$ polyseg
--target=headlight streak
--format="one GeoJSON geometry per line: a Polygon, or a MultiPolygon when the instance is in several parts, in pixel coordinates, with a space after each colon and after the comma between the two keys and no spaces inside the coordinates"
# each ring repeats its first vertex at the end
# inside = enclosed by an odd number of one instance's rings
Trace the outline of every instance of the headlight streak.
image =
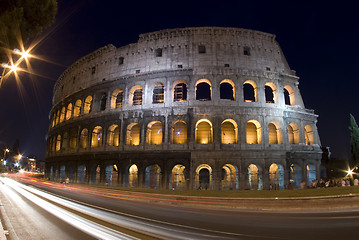
{"type": "Polygon", "coordinates": [[[137,232],[158,238],[175,239],[219,239],[219,235],[221,239],[237,239],[240,237],[259,237],[254,235],[231,233],[218,231],[198,228],[189,226],[174,224],[127,214],[117,212],[106,209],[101,210],[99,207],[91,207],[61,198],[22,184],[15,181],[11,180],[19,187],[24,189],[63,206],[74,210],[81,213],[118,226],[137,232]]]}
{"type": "MultiPolygon", "coordinates": [[[[127,235],[107,228],[99,225],[84,218],[77,216],[72,213],[54,205],[40,198],[29,192],[29,187],[7,178],[3,178],[2,181],[3,182],[23,196],[40,207],[64,221],[78,229],[96,238],[101,239],[111,240],[126,239],[132,240],[138,238],[132,237],[127,235]]],[[[51,196],[50,194],[47,195],[51,196]]]]}

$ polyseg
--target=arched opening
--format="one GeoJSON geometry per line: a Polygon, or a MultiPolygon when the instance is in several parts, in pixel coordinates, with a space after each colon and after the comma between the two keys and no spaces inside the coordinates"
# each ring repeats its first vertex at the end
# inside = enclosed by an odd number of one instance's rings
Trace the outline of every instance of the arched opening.
{"type": "Polygon", "coordinates": [[[74,183],[74,179],[75,175],[74,176],[75,172],[75,166],[73,164],[69,164],[67,167],[68,174],[67,176],[69,180],[69,183],[74,183]]]}
{"type": "Polygon", "coordinates": [[[66,120],[69,120],[71,118],[72,112],[72,103],[69,103],[67,107],[66,116],[66,120]]]}
{"type": "Polygon", "coordinates": [[[101,126],[97,126],[93,129],[91,143],[91,147],[101,147],[103,143],[103,131],[101,126]]]}
{"type": "Polygon", "coordinates": [[[185,122],[181,120],[177,120],[172,124],[171,139],[171,143],[174,144],[186,144],[187,142],[187,126],[185,122]]]}
{"type": "Polygon", "coordinates": [[[65,117],[66,108],[64,107],[62,107],[60,115],[60,123],[62,123],[64,121],[65,117]]]}
{"type": "Polygon", "coordinates": [[[140,144],[140,127],[138,123],[132,123],[127,126],[126,140],[126,144],[128,145],[132,145],[136,146],[140,144]]]}
{"type": "Polygon", "coordinates": [[[284,188],[284,169],[282,165],[273,163],[270,167],[269,170],[270,189],[279,190],[283,190],[284,188]]]}
{"type": "Polygon", "coordinates": [[[123,102],[123,90],[121,89],[117,89],[113,91],[111,98],[111,109],[115,109],[122,108],[123,102]]]}
{"type": "Polygon", "coordinates": [[[228,120],[224,120],[221,125],[221,143],[224,144],[237,144],[238,142],[238,129],[237,125],[235,121],[231,119],[226,119],[228,120]]]}
{"type": "Polygon", "coordinates": [[[79,99],[75,102],[74,111],[74,117],[79,117],[81,112],[82,101],[79,99]]]}
{"type": "Polygon", "coordinates": [[[246,125],[246,138],[247,144],[261,144],[261,128],[260,123],[256,120],[249,120],[246,125]]]}
{"type": "Polygon", "coordinates": [[[59,122],[60,116],[60,110],[58,110],[56,114],[55,120],[55,124],[56,126],[59,122]]]}
{"type": "Polygon", "coordinates": [[[284,87],[284,95],[285,105],[295,105],[295,94],[292,88],[293,87],[291,87],[287,85],[287,86],[284,87]]]}
{"type": "Polygon", "coordinates": [[[308,186],[312,186],[312,182],[315,180],[316,180],[316,168],[314,164],[309,164],[306,166],[307,172],[307,176],[308,186]]]}
{"type": "Polygon", "coordinates": [[[226,164],[222,167],[221,178],[221,185],[223,190],[238,190],[239,188],[239,179],[238,168],[235,166],[231,164],[226,164]]]}
{"type": "Polygon", "coordinates": [[[276,86],[271,82],[267,82],[265,85],[265,97],[266,103],[275,103],[276,101],[276,86]]]}
{"type": "Polygon", "coordinates": [[[257,86],[254,81],[250,80],[246,80],[243,85],[243,89],[244,101],[247,102],[256,102],[257,100],[257,86]]]}
{"type": "Polygon", "coordinates": [[[60,168],[60,182],[63,183],[65,182],[66,172],[66,167],[65,165],[61,165],[60,168]]]}
{"type": "Polygon", "coordinates": [[[90,179],[89,183],[92,184],[99,184],[101,180],[101,170],[100,165],[93,165],[90,169],[90,179]]]}
{"type": "Polygon", "coordinates": [[[108,130],[107,142],[109,146],[119,146],[119,140],[120,138],[119,133],[120,135],[119,126],[116,124],[114,124],[110,126],[108,130]]]}
{"type": "Polygon", "coordinates": [[[310,125],[306,125],[304,129],[305,137],[305,143],[306,145],[310,145],[314,144],[314,136],[312,128],[310,125]]]}
{"type": "Polygon", "coordinates": [[[85,183],[86,175],[86,167],[83,163],[82,165],[79,165],[77,169],[77,183],[81,183],[79,184],[85,183]]]}
{"type": "Polygon", "coordinates": [[[127,185],[129,187],[138,187],[138,169],[137,165],[133,164],[132,165],[128,167],[127,173],[125,173],[125,179],[126,177],[128,178],[124,180],[125,186],[127,185]]]}
{"type": "Polygon", "coordinates": [[[154,87],[153,92],[153,104],[162,103],[164,102],[164,86],[161,82],[157,82],[154,87]]]}
{"type": "Polygon", "coordinates": [[[145,183],[145,187],[147,188],[151,188],[155,189],[160,188],[161,173],[161,169],[158,164],[154,164],[147,167],[146,168],[145,183]]]}
{"type": "Polygon", "coordinates": [[[173,95],[174,102],[186,101],[187,99],[187,87],[186,83],[181,81],[181,82],[177,84],[174,86],[173,95]]]}
{"type": "Polygon", "coordinates": [[[148,124],[147,129],[146,139],[147,144],[154,145],[161,145],[162,143],[163,134],[162,129],[162,123],[159,121],[153,121],[148,124]]]}
{"type": "Polygon", "coordinates": [[[81,133],[80,140],[80,144],[81,148],[86,149],[88,145],[88,128],[87,130],[86,128],[82,130],[81,133]]]}
{"type": "Polygon", "coordinates": [[[282,144],[282,130],[279,123],[277,122],[271,122],[268,124],[269,144],[282,144]]]}
{"type": "Polygon", "coordinates": [[[252,190],[261,190],[263,189],[262,176],[262,172],[260,168],[256,165],[252,164],[250,164],[248,168],[248,175],[249,189],[252,190]]]}
{"type": "Polygon", "coordinates": [[[105,171],[105,179],[106,183],[105,184],[109,186],[116,186],[118,182],[118,169],[116,165],[111,165],[113,164],[106,166],[105,171]]]}
{"type": "Polygon", "coordinates": [[[102,93],[100,103],[100,111],[104,111],[106,109],[107,99],[107,93],[102,93]]]}
{"type": "Polygon", "coordinates": [[[202,80],[198,80],[196,84],[196,100],[205,101],[210,101],[211,99],[211,84],[209,80],[205,79],[200,79],[202,80]]]}
{"type": "Polygon", "coordinates": [[[61,135],[59,135],[61,134],[57,135],[56,142],[56,152],[60,151],[61,149],[61,135]]]}
{"type": "Polygon", "coordinates": [[[62,139],[61,148],[63,151],[66,151],[68,147],[69,143],[69,139],[68,132],[64,132],[62,139]]]}
{"type": "Polygon", "coordinates": [[[132,87],[130,91],[130,98],[129,96],[130,101],[130,105],[134,105],[134,106],[138,105],[142,105],[143,98],[142,93],[143,95],[143,90],[141,86],[137,85],[133,87],[132,87]]]}
{"type": "Polygon", "coordinates": [[[300,188],[302,180],[302,168],[297,164],[291,164],[290,169],[290,184],[292,184],[293,189],[295,189],[300,188]]]}
{"type": "Polygon", "coordinates": [[[196,143],[199,144],[209,144],[213,142],[213,134],[212,125],[210,121],[206,119],[200,119],[196,124],[195,135],[196,143]]]}
{"type": "Polygon", "coordinates": [[[92,96],[87,96],[84,103],[84,114],[89,114],[92,110],[92,103],[93,99],[92,96]]]}
{"type": "Polygon", "coordinates": [[[211,189],[212,187],[212,169],[209,165],[205,164],[201,164],[203,165],[198,166],[196,170],[196,189],[200,189],[198,190],[205,189],[203,190],[211,189]]]}
{"type": "Polygon", "coordinates": [[[77,133],[77,128],[73,127],[75,128],[71,128],[70,131],[70,148],[72,149],[76,149],[77,145],[77,137],[78,131],[77,133]]]}
{"type": "Polygon", "coordinates": [[[175,190],[185,190],[186,188],[186,172],[185,166],[178,164],[174,166],[171,173],[170,180],[169,188],[175,190]]]}
{"type": "Polygon", "coordinates": [[[235,99],[235,89],[233,81],[232,81],[228,79],[224,79],[220,84],[220,99],[236,100],[235,99]]]}
{"type": "Polygon", "coordinates": [[[299,144],[300,140],[299,134],[299,130],[298,126],[294,123],[290,123],[288,126],[288,134],[289,144],[299,144]]]}

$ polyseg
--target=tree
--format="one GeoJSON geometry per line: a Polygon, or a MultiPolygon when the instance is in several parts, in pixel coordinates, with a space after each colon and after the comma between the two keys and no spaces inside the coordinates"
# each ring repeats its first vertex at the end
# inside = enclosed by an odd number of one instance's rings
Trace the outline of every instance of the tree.
{"type": "Polygon", "coordinates": [[[42,32],[45,28],[50,26],[54,22],[57,9],[57,0],[0,0],[0,7],[1,11],[0,20],[0,60],[5,60],[7,52],[10,49],[18,48],[30,38],[42,32]]]}
{"type": "Polygon", "coordinates": [[[350,132],[351,153],[351,167],[353,167],[358,166],[359,162],[359,128],[353,115],[350,114],[350,124],[349,128],[350,132]]]}

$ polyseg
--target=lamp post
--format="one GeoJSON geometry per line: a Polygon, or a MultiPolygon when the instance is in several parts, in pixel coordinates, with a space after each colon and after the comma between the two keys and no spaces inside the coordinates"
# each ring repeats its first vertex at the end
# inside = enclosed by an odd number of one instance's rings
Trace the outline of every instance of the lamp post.
{"type": "Polygon", "coordinates": [[[3,69],[0,79],[0,88],[3,81],[6,78],[13,72],[15,76],[17,73],[17,71],[21,70],[20,65],[23,61],[27,61],[31,56],[31,55],[28,50],[23,49],[21,52],[20,50],[15,48],[15,49],[10,52],[13,53],[9,55],[9,59],[8,63],[2,63],[1,66],[3,69]],[[12,56],[13,54],[21,56],[16,60],[15,62],[12,56]]]}

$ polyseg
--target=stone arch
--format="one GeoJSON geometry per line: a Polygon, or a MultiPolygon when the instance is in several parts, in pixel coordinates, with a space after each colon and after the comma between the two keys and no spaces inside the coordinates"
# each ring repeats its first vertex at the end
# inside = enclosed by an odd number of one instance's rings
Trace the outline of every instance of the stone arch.
{"type": "Polygon", "coordinates": [[[306,165],[307,175],[307,180],[308,186],[312,186],[312,183],[315,179],[316,181],[316,168],[314,164],[310,163],[306,165]]]}
{"type": "Polygon", "coordinates": [[[243,83],[243,90],[244,102],[257,102],[257,84],[252,80],[248,80],[243,83]]]}
{"type": "Polygon", "coordinates": [[[140,85],[136,85],[131,88],[129,94],[130,94],[129,99],[129,105],[132,106],[138,105],[142,105],[143,99],[143,90],[141,86],[140,85]]]}
{"type": "Polygon", "coordinates": [[[94,164],[90,167],[89,178],[89,183],[92,184],[99,184],[101,181],[101,168],[99,164],[94,164]]]}
{"type": "Polygon", "coordinates": [[[81,132],[80,139],[80,144],[81,148],[86,149],[88,145],[88,129],[84,128],[81,132]]]}
{"type": "Polygon", "coordinates": [[[294,106],[295,104],[295,94],[292,87],[288,85],[286,85],[283,90],[284,92],[284,97],[285,105],[290,105],[294,106]]]}
{"type": "Polygon", "coordinates": [[[75,117],[79,117],[81,113],[82,102],[79,98],[78,100],[76,100],[73,112],[73,116],[75,117]]]}
{"type": "Polygon", "coordinates": [[[268,124],[268,138],[269,144],[282,144],[282,132],[281,125],[277,122],[275,121],[273,121],[268,124]]]}
{"type": "Polygon", "coordinates": [[[93,97],[90,95],[86,97],[84,104],[84,114],[89,114],[90,112],[91,114],[92,108],[93,97]]]}
{"type": "Polygon", "coordinates": [[[70,127],[69,134],[69,145],[71,149],[76,149],[77,145],[78,131],[77,127],[72,127],[71,129],[70,127]]]}
{"type": "Polygon", "coordinates": [[[137,123],[132,123],[128,125],[126,135],[126,143],[127,145],[131,145],[138,146],[140,143],[140,125],[137,123]]]}
{"type": "Polygon", "coordinates": [[[163,134],[162,127],[162,123],[159,121],[153,121],[149,123],[147,127],[146,139],[146,143],[152,145],[160,145],[162,144],[163,134]]]}
{"type": "Polygon", "coordinates": [[[65,119],[65,117],[66,109],[64,105],[61,109],[60,116],[60,123],[62,123],[65,119]]]}
{"type": "Polygon", "coordinates": [[[101,147],[103,144],[103,130],[101,126],[97,126],[93,129],[92,133],[91,142],[91,147],[101,147]]]}
{"type": "Polygon", "coordinates": [[[238,190],[239,188],[239,172],[237,166],[230,164],[226,164],[222,166],[221,179],[221,188],[224,190],[238,190]]]}
{"type": "Polygon", "coordinates": [[[138,178],[138,168],[136,164],[131,164],[126,167],[124,174],[124,186],[131,187],[131,188],[140,186],[139,185],[138,178]]]}
{"type": "Polygon", "coordinates": [[[212,189],[212,168],[207,164],[202,164],[198,166],[195,172],[196,173],[195,186],[196,189],[212,189]]]}
{"type": "Polygon", "coordinates": [[[252,190],[261,190],[263,189],[262,174],[262,169],[258,166],[254,164],[250,164],[247,169],[248,173],[248,181],[249,189],[252,190]]]}
{"type": "Polygon", "coordinates": [[[294,163],[290,165],[290,183],[294,189],[296,189],[300,188],[302,181],[302,169],[299,164],[294,163]]]}
{"type": "Polygon", "coordinates": [[[275,84],[271,82],[267,82],[266,84],[265,82],[265,97],[266,103],[276,103],[277,101],[277,89],[275,84]]]}
{"type": "Polygon", "coordinates": [[[66,117],[66,120],[69,120],[71,118],[72,114],[72,103],[69,103],[67,107],[66,115],[65,119],[66,117]]]}
{"type": "Polygon", "coordinates": [[[310,145],[314,144],[314,134],[311,126],[310,125],[306,125],[304,129],[305,137],[305,143],[306,145],[310,145]]]}
{"type": "Polygon", "coordinates": [[[299,130],[298,126],[294,123],[293,122],[288,125],[288,138],[289,144],[299,144],[300,142],[300,137],[299,130]]]}
{"type": "Polygon", "coordinates": [[[67,176],[69,180],[69,183],[74,183],[75,177],[75,165],[72,163],[71,163],[67,165],[67,170],[68,174],[67,176]]]}
{"type": "Polygon", "coordinates": [[[195,129],[195,135],[196,143],[199,144],[209,144],[213,142],[213,131],[212,124],[209,120],[205,119],[200,119],[202,120],[197,121],[195,129]]]}
{"type": "Polygon", "coordinates": [[[211,82],[207,79],[201,79],[197,81],[195,86],[196,86],[195,93],[196,91],[196,100],[205,101],[210,101],[212,97],[212,87],[211,82]]]}
{"type": "Polygon", "coordinates": [[[62,139],[60,134],[58,134],[56,138],[56,149],[55,147],[56,151],[57,152],[61,150],[61,147],[62,139]]]}
{"type": "Polygon", "coordinates": [[[246,143],[249,144],[261,144],[261,127],[260,123],[256,120],[249,120],[246,125],[246,143]]]}
{"type": "Polygon", "coordinates": [[[81,183],[79,184],[85,183],[87,173],[86,175],[86,165],[84,164],[80,164],[79,166],[78,164],[77,171],[77,183],[81,183]]]}
{"type": "Polygon", "coordinates": [[[185,166],[181,165],[182,164],[178,164],[173,167],[171,172],[170,179],[169,188],[175,190],[185,190],[186,188],[186,170],[185,166]]]}
{"type": "Polygon", "coordinates": [[[65,182],[66,174],[66,166],[64,165],[60,165],[60,169],[59,167],[60,173],[60,182],[63,183],[65,182]]]}
{"type": "Polygon", "coordinates": [[[147,166],[145,172],[145,187],[147,188],[151,188],[155,189],[160,188],[161,184],[161,169],[159,165],[158,164],[154,164],[154,165],[147,166]]]}
{"type": "Polygon", "coordinates": [[[234,120],[230,119],[227,119],[223,121],[221,125],[221,143],[224,144],[237,144],[238,142],[238,128],[237,124],[234,120]]]}
{"type": "Polygon", "coordinates": [[[228,79],[225,79],[221,81],[220,86],[220,99],[224,99],[233,100],[234,102],[235,98],[235,85],[232,80],[228,79]]]}
{"type": "Polygon", "coordinates": [[[111,109],[117,109],[122,108],[123,104],[123,90],[121,89],[116,89],[112,92],[111,101],[111,109]]]}
{"type": "Polygon", "coordinates": [[[187,84],[186,82],[182,80],[178,80],[173,83],[173,101],[176,102],[186,101],[187,99],[187,84]]]}
{"type": "Polygon", "coordinates": [[[105,180],[106,185],[111,186],[116,186],[118,182],[118,170],[117,165],[113,164],[110,164],[106,166],[105,171],[105,180]]]}
{"type": "Polygon", "coordinates": [[[56,113],[55,121],[55,125],[57,125],[59,123],[60,115],[60,111],[59,109],[56,113]]]}
{"type": "Polygon", "coordinates": [[[164,84],[160,82],[156,82],[153,89],[152,102],[154,104],[163,103],[164,101],[164,84]]]}
{"type": "Polygon", "coordinates": [[[284,188],[284,169],[282,165],[274,163],[270,165],[269,170],[269,177],[270,185],[271,185],[270,189],[279,190],[283,190],[284,188]]]}
{"type": "Polygon", "coordinates": [[[187,124],[182,120],[177,120],[172,123],[171,136],[171,143],[174,144],[186,144],[187,142],[187,124]]]}
{"type": "Polygon", "coordinates": [[[109,146],[119,146],[120,134],[120,130],[118,125],[116,124],[112,124],[108,129],[107,138],[107,142],[109,146]]]}

